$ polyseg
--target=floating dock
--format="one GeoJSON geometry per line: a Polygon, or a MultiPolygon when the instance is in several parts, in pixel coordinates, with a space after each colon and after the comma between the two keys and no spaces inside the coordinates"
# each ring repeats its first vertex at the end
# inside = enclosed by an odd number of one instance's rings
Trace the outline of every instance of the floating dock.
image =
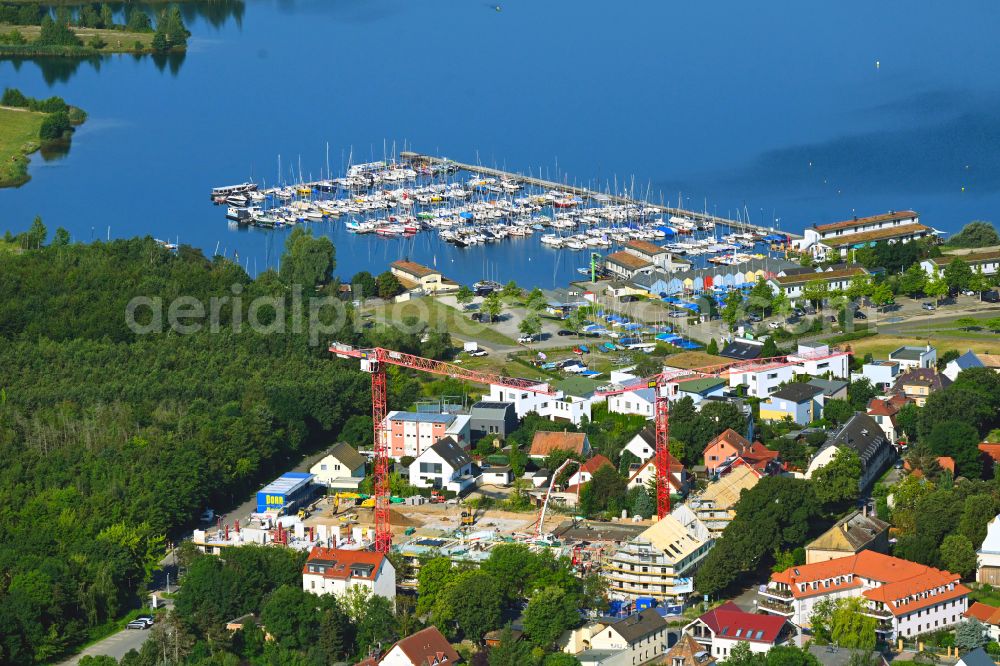
{"type": "Polygon", "coordinates": [[[666,206],[624,196],[603,193],[581,187],[493,168],[458,162],[450,159],[413,152],[405,151],[400,153],[401,161],[413,164],[440,165],[452,165],[458,169],[484,176],[512,180],[520,183],[547,189],[553,189],[591,199],[597,198],[617,204],[640,205],[655,209],[667,215],[685,218],[697,223],[710,223],[723,225],[739,232],[753,232],[765,234],[780,233],[792,239],[801,239],[802,235],[741,221],[733,220],[700,212],[666,206]]]}

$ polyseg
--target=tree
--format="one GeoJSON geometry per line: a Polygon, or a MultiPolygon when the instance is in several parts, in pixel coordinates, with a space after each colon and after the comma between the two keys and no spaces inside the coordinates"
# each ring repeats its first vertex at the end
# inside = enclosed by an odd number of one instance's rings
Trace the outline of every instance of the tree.
{"type": "Polygon", "coordinates": [[[815,279],[807,282],[804,287],[803,292],[805,299],[816,307],[820,307],[823,301],[827,298],[829,289],[826,281],[821,279],[815,279]]]}
{"type": "Polygon", "coordinates": [[[565,320],[565,324],[567,328],[575,333],[579,334],[581,330],[586,324],[586,309],[577,307],[573,309],[569,314],[565,320]]]}
{"type": "Polygon", "coordinates": [[[976,265],[975,270],[970,280],[968,287],[971,290],[980,294],[988,289],[990,285],[988,277],[984,273],[983,265],[981,263],[976,265]]]}
{"type": "Polygon", "coordinates": [[[112,29],[114,26],[114,14],[112,8],[107,3],[103,3],[100,8],[100,19],[101,27],[105,29],[112,29]]]}
{"type": "Polygon", "coordinates": [[[956,473],[969,478],[980,478],[982,471],[982,463],[978,446],[980,439],[979,434],[974,426],[965,421],[949,420],[935,424],[929,435],[921,441],[926,443],[932,452],[938,456],[947,456],[954,459],[956,467],[956,473]]]}
{"type": "Polygon", "coordinates": [[[516,298],[521,295],[522,291],[515,281],[511,280],[501,289],[501,295],[505,298],[516,298]]]}
{"type": "Polygon", "coordinates": [[[831,625],[831,634],[832,642],[841,647],[860,650],[864,652],[870,652],[874,649],[876,642],[876,618],[866,615],[865,601],[858,597],[849,597],[837,600],[832,616],[831,625]]]}
{"type": "Polygon", "coordinates": [[[918,263],[914,263],[907,268],[900,278],[899,285],[901,292],[913,298],[924,291],[928,276],[924,269],[918,263]]]}
{"type": "Polygon", "coordinates": [[[521,321],[519,324],[518,329],[522,334],[533,337],[537,335],[541,332],[541,321],[538,315],[533,312],[529,312],[521,321]]]}
{"type": "Polygon", "coordinates": [[[522,666],[531,662],[531,650],[529,644],[514,638],[510,625],[508,625],[501,631],[499,644],[490,650],[488,657],[489,666],[522,666]]]}
{"type": "Polygon", "coordinates": [[[170,49],[170,45],[165,33],[159,30],[155,33],[151,43],[151,47],[154,51],[162,53],[170,49]]]}
{"type": "Polygon", "coordinates": [[[774,340],[772,337],[768,336],[764,341],[761,350],[761,358],[772,358],[778,356],[780,353],[774,340]]]}
{"type": "Polygon", "coordinates": [[[990,641],[988,629],[982,622],[975,618],[971,618],[958,624],[955,630],[955,646],[964,653],[978,648],[985,647],[990,641]]]}
{"type": "Polygon", "coordinates": [[[851,382],[848,384],[848,399],[852,407],[857,411],[865,411],[869,402],[879,394],[867,378],[863,377],[859,379],[851,382]]]}
{"type": "Polygon", "coordinates": [[[773,290],[769,283],[762,277],[759,277],[749,293],[749,303],[751,307],[759,309],[763,318],[767,308],[771,306],[774,296],[773,290]]]}
{"type": "Polygon", "coordinates": [[[496,320],[499,318],[503,308],[503,303],[498,292],[493,292],[484,298],[481,308],[482,312],[488,316],[491,322],[496,320]]]}
{"type": "Polygon", "coordinates": [[[376,281],[370,272],[366,271],[360,271],[351,278],[351,282],[354,298],[361,300],[376,296],[378,292],[376,281]]]}
{"type": "Polygon", "coordinates": [[[459,572],[454,568],[450,559],[446,557],[436,557],[422,564],[418,576],[418,586],[417,615],[423,615],[429,613],[434,607],[439,595],[444,591],[459,572]]]}
{"type": "Polygon", "coordinates": [[[809,534],[810,522],[820,515],[820,506],[811,483],[806,480],[787,477],[764,477],[752,488],[743,492],[734,509],[737,515],[728,525],[696,574],[695,587],[701,594],[716,594],[730,587],[744,572],[755,570],[771,557],[775,549],[781,550],[803,546],[809,534]]]}
{"type": "Polygon", "coordinates": [[[543,292],[536,286],[527,296],[525,299],[525,307],[529,310],[537,311],[545,308],[546,304],[546,300],[543,292]]]}
{"type": "Polygon", "coordinates": [[[127,18],[126,25],[127,32],[152,32],[152,25],[148,14],[140,8],[134,6],[126,9],[127,18]]]}
{"type": "Polygon", "coordinates": [[[45,243],[47,236],[47,230],[40,216],[36,216],[29,230],[24,236],[26,249],[35,249],[39,248],[45,243]]]}
{"type": "Polygon", "coordinates": [[[775,315],[784,315],[790,311],[790,303],[787,295],[783,288],[776,289],[771,304],[771,312],[775,315]]]}
{"type": "Polygon", "coordinates": [[[974,546],[968,538],[961,534],[951,534],[945,537],[940,547],[941,559],[943,564],[947,570],[960,575],[964,578],[968,578],[975,570],[977,565],[977,558],[974,546]]]}
{"type": "Polygon", "coordinates": [[[854,415],[855,411],[850,402],[846,400],[836,399],[830,399],[825,402],[823,408],[823,415],[825,419],[837,424],[843,424],[854,415]]]}
{"type": "Polygon", "coordinates": [[[481,570],[492,575],[501,591],[505,601],[509,602],[525,596],[528,581],[538,574],[539,563],[536,556],[524,544],[499,544],[491,550],[489,558],[482,563],[481,570]]]}
{"type": "Polygon", "coordinates": [[[461,572],[451,580],[445,589],[439,594],[434,606],[433,616],[436,624],[443,625],[452,629],[449,633],[453,635],[459,633],[464,636],[476,640],[500,625],[502,606],[502,597],[496,580],[487,572],[471,570],[461,572]]]}
{"type": "Polygon", "coordinates": [[[564,631],[573,627],[581,621],[577,610],[578,600],[567,595],[565,591],[556,587],[547,587],[535,593],[528,602],[524,617],[524,628],[536,646],[546,649],[553,645],[564,631]]]}
{"type": "Polygon", "coordinates": [[[839,448],[831,461],[813,473],[812,480],[817,499],[825,505],[844,505],[855,502],[859,494],[859,483],[861,476],[861,462],[857,453],[852,448],[839,448]]]}
{"type": "Polygon", "coordinates": [[[891,288],[888,283],[882,282],[872,288],[872,291],[870,297],[872,302],[879,308],[883,308],[894,303],[894,296],[891,288]]]}
{"type": "Polygon", "coordinates": [[[910,440],[915,439],[917,435],[920,416],[919,415],[920,409],[916,404],[911,402],[904,405],[896,415],[896,421],[899,428],[906,436],[910,440]]]}
{"type": "Polygon", "coordinates": [[[315,238],[304,226],[297,226],[287,238],[285,244],[285,250],[281,258],[280,277],[287,286],[298,285],[307,293],[311,292],[315,287],[329,282],[336,264],[335,259],[335,249],[330,239],[326,237],[315,238]]]}
{"type": "Polygon", "coordinates": [[[626,493],[626,484],[613,466],[605,465],[594,472],[592,480],[581,488],[580,499],[581,510],[588,515],[609,509],[616,508],[620,509],[626,493]]]}
{"type": "Polygon", "coordinates": [[[995,228],[991,223],[982,221],[972,221],[963,227],[959,233],[954,235],[946,244],[953,247],[968,248],[975,248],[986,247],[994,245],[1000,245],[1000,236],[995,228]]]}
{"type": "Polygon", "coordinates": [[[717,343],[713,337],[709,342],[706,347],[706,353],[715,356],[719,355],[719,349],[717,343]]]}
{"type": "Polygon", "coordinates": [[[939,270],[935,267],[934,274],[928,278],[923,289],[926,295],[932,298],[937,302],[942,298],[948,294],[949,288],[947,282],[941,274],[939,270]]]}
{"type": "Polygon", "coordinates": [[[968,263],[961,259],[956,257],[947,265],[944,271],[944,279],[949,289],[953,291],[963,291],[969,289],[973,279],[973,273],[968,263]]]}
{"type": "Polygon", "coordinates": [[[991,495],[983,493],[969,496],[965,499],[963,512],[958,527],[958,532],[965,536],[973,546],[980,546],[985,538],[988,524],[997,513],[996,503],[991,495]]]}
{"type": "Polygon", "coordinates": [[[376,277],[376,287],[379,298],[386,300],[390,300],[403,291],[403,288],[397,277],[390,271],[385,271],[376,277]]]}
{"type": "Polygon", "coordinates": [[[848,298],[853,301],[857,301],[863,298],[871,296],[874,288],[872,284],[870,275],[866,273],[861,273],[852,278],[845,293],[848,298]]]}
{"type": "Polygon", "coordinates": [[[315,610],[316,606],[316,597],[298,587],[286,586],[279,587],[269,598],[261,610],[261,621],[277,642],[285,648],[298,649],[308,647],[317,641],[319,634],[319,617],[315,610]]]}
{"type": "Polygon", "coordinates": [[[739,641],[732,649],[728,657],[725,662],[728,666],[762,666],[766,663],[763,655],[753,653],[747,641],[739,641]]]}
{"type": "Polygon", "coordinates": [[[466,285],[461,285],[456,294],[456,301],[465,309],[473,300],[475,295],[471,288],[466,285]]]}
{"type": "Polygon", "coordinates": [[[68,133],[72,132],[72,126],[67,113],[63,111],[47,114],[43,120],[39,132],[39,137],[42,142],[49,142],[58,141],[65,138],[68,133]]]}
{"type": "Polygon", "coordinates": [[[736,328],[736,323],[739,319],[741,315],[743,306],[743,295],[737,290],[732,290],[726,296],[722,313],[722,320],[732,329],[736,328]]]}

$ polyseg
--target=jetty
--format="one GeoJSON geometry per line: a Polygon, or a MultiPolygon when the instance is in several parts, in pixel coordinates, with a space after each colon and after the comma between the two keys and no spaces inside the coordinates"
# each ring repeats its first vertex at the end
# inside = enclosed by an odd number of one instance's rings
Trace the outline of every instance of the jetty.
{"type": "Polygon", "coordinates": [[[658,210],[663,214],[687,219],[698,224],[712,223],[725,226],[735,231],[766,234],[779,233],[792,239],[801,239],[802,235],[770,227],[766,227],[739,220],[735,220],[677,207],[666,206],[625,196],[599,192],[586,188],[499,169],[464,163],[441,157],[406,151],[399,154],[401,161],[414,165],[447,165],[482,176],[509,180],[546,189],[553,189],[589,199],[595,199],[623,205],[639,205],[658,210]]]}

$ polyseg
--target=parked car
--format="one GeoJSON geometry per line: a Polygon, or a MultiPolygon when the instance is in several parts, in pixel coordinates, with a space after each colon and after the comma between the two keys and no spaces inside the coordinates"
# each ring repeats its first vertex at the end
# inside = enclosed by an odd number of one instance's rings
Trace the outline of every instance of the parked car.
{"type": "Polygon", "coordinates": [[[475,351],[469,352],[469,355],[473,357],[484,357],[488,355],[488,352],[484,350],[480,349],[475,351]]]}
{"type": "Polygon", "coordinates": [[[856,310],[853,315],[855,319],[866,320],[867,316],[861,311],[860,310],[856,310]]]}
{"type": "Polygon", "coordinates": [[[124,627],[128,630],[145,630],[150,628],[154,623],[153,617],[148,616],[142,616],[131,621],[124,627]]]}
{"type": "Polygon", "coordinates": [[[805,315],[806,314],[804,310],[801,308],[797,307],[795,308],[794,308],[792,312],[795,317],[801,317],[805,315]]]}
{"type": "Polygon", "coordinates": [[[994,290],[983,292],[981,297],[983,301],[993,303],[1000,303],[1000,292],[994,290]]]}
{"type": "Polygon", "coordinates": [[[562,337],[571,336],[574,334],[572,331],[565,329],[559,329],[561,330],[557,331],[557,335],[562,337]]]}
{"type": "Polygon", "coordinates": [[[215,514],[214,510],[210,508],[206,508],[202,513],[198,519],[203,523],[211,522],[215,519],[215,514]]]}
{"type": "Polygon", "coordinates": [[[781,328],[781,323],[777,321],[772,321],[768,323],[768,327],[774,330],[781,328]]]}
{"type": "Polygon", "coordinates": [[[518,343],[523,344],[528,344],[535,341],[535,336],[531,335],[521,335],[517,340],[518,343]]]}
{"type": "Polygon", "coordinates": [[[761,322],[762,320],[761,316],[754,313],[749,313],[747,316],[748,321],[755,323],[761,322]]]}
{"type": "Polygon", "coordinates": [[[673,310],[668,313],[669,317],[675,318],[679,318],[687,316],[686,312],[682,310],[673,310]]]}
{"type": "Polygon", "coordinates": [[[934,303],[926,302],[922,304],[922,309],[924,310],[931,311],[936,310],[936,306],[934,303]]]}

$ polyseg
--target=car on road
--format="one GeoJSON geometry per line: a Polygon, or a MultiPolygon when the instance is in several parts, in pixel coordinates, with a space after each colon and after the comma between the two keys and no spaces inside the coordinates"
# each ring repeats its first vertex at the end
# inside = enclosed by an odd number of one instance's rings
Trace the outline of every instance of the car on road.
{"type": "Polygon", "coordinates": [[[150,616],[141,616],[127,623],[125,628],[128,630],[145,630],[150,628],[154,623],[154,619],[150,616]]]}
{"type": "Polygon", "coordinates": [[[932,303],[928,302],[924,302],[921,306],[923,310],[931,311],[936,310],[936,305],[932,303]]]}
{"type": "Polygon", "coordinates": [[[575,333],[567,329],[559,329],[561,330],[557,331],[557,335],[561,337],[571,336],[575,333]]]}
{"type": "Polygon", "coordinates": [[[867,316],[861,311],[860,310],[856,310],[853,315],[854,319],[866,320],[867,316]]]}
{"type": "Polygon", "coordinates": [[[682,310],[673,310],[668,313],[668,316],[674,318],[679,318],[684,317],[688,314],[682,310]]]}
{"type": "Polygon", "coordinates": [[[795,308],[794,308],[792,312],[795,317],[801,317],[805,315],[806,314],[804,310],[801,308],[797,307],[795,308]]]}

